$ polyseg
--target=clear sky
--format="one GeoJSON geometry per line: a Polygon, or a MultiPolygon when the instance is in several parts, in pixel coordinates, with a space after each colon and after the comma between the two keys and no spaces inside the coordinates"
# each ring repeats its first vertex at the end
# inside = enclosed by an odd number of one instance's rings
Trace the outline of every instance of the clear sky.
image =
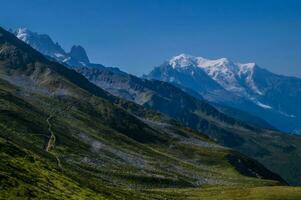
{"type": "Polygon", "coordinates": [[[105,65],[118,67],[125,71],[138,75],[149,72],[155,66],[160,64],[165,60],[177,54],[184,53],[210,58],[226,57],[234,61],[247,62],[256,62],[261,66],[277,73],[301,77],[301,0],[209,0],[112,0],[24,0],[1,1],[0,25],[8,28],[27,27],[33,31],[48,34],[68,51],[72,44],[79,44],[85,47],[91,60],[105,65]]]}

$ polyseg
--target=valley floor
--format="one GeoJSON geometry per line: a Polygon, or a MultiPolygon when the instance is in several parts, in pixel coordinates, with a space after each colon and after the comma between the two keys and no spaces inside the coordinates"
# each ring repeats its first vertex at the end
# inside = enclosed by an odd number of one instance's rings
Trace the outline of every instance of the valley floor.
{"type": "Polygon", "coordinates": [[[156,192],[167,195],[173,195],[172,199],[176,199],[199,200],[301,200],[301,187],[277,186],[270,186],[268,187],[256,187],[252,188],[240,187],[214,187],[198,189],[172,189],[154,190],[156,192]]]}

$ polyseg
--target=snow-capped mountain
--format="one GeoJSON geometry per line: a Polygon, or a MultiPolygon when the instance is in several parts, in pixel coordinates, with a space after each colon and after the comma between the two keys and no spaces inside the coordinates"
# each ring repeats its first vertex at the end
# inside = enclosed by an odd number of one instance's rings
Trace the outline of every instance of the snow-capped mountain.
{"type": "Polygon", "coordinates": [[[153,70],[145,77],[149,79],[155,79],[170,82],[183,88],[188,88],[201,95],[206,99],[212,102],[238,108],[256,115],[265,119],[279,129],[290,132],[300,130],[301,124],[301,79],[273,74],[273,73],[261,68],[256,63],[237,63],[225,58],[215,59],[215,60],[192,56],[184,54],[181,54],[172,58],[153,70]]]}
{"type": "MultiPolygon", "coordinates": [[[[244,64],[238,63],[234,63],[226,58],[223,58],[215,60],[211,60],[201,57],[195,57],[188,55],[182,54],[172,58],[169,63],[173,69],[179,69],[181,72],[183,69],[199,68],[226,90],[230,92],[234,92],[240,95],[248,95],[247,90],[257,94],[262,94],[258,89],[254,83],[252,78],[254,69],[256,65],[255,63],[248,63],[244,64]]],[[[194,75],[194,71],[192,71],[192,75],[194,75]]]]}
{"type": "Polygon", "coordinates": [[[55,60],[68,65],[71,66],[86,66],[90,64],[88,57],[84,48],[78,45],[73,45],[69,53],[64,50],[57,42],[55,43],[49,36],[45,34],[41,34],[34,32],[33,32],[26,28],[19,28],[13,33],[17,36],[16,37],[25,42],[37,50],[45,55],[55,59],[55,60]]]}

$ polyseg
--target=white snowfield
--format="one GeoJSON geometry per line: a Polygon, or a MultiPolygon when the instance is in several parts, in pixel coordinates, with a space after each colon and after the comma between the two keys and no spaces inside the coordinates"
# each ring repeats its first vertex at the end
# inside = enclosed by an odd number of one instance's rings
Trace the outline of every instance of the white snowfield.
{"type": "Polygon", "coordinates": [[[191,75],[193,76],[194,72],[193,70],[196,69],[198,70],[201,69],[210,77],[226,90],[230,92],[233,92],[240,96],[244,96],[259,106],[265,109],[272,109],[272,107],[264,103],[258,101],[256,98],[257,95],[264,95],[264,93],[258,89],[253,78],[254,70],[257,63],[236,63],[226,58],[214,59],[216,60],[201,57],[197,57],[185,54],[181,54],[172,58],[168,62],[173,69],[181,71],[189,69],[191,71],[192,69],[191,75]]]}
{"type": "Polygon", "coordinates": [[[29,34],[29,30],[26,28],[20,28],[16,30],[16,37],[19,39],[23,41],[27,41],[28,39],[29,34]]]}
{"type": "Polygon", "coordinates": [[[180,70],[188,69],[192,70],[194,67],[201,68],[209,76],[225,89],[225,90],[242,94],[247,97],[251,91],[255,94],[260,95],[264,94],[257,87],[253,79],[253,75],[254,69],[256,65],[255,63],[235,63],[226,58],[222,58],[214,60],[208,59],[201,57],[197,57],[185,54],[181,54],[176,56],[169,60],[169,63],[172,68],[180,70]]]}

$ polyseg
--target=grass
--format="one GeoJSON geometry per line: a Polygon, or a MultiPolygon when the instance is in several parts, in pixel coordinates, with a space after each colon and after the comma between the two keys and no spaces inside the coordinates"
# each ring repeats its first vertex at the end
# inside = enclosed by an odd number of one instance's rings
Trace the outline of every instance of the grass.
{"type": "Polygon", "coordinates": [[[2,175],[1,184],[1,196],[9,198],[17,197],[24,198],[57,198],[62,197],[72,199],[72,197],[98,199],[104,198],[119,199],[138,199],[173,198],[173,194],[161,194],[145,192],[144,189],[157,188],[176,188],[191,187],[197,185],[199,180],[213,180],[212,185],[242,184],[247,185],[270,185],[277,184],[277,182],[242,176],[228,161],[225,155],[231,155],[231,151],[225,149],[211,148],[177,143],[183,139],[192,139],[208,143],[213,143],[206,137],[199,136],[191,130],[171,126],[163,127],[151,127],[147,129],[140,129],[137,133],[141,134],[137,139],[119,129],[105,123],[107,116],[103,116],[100,104],[96,107],[88,102],[82,102],[87,106],[82,106],[81,102],[65,113],[57,116],[52,120],[54,132],[57,138],[56,144],[52,152],[62,160],[63,172],[59,169],[53,155],[43,151],[48,139],[37,134],[48,134],[46,120],[51,110],[60,110],[75,101],[71,98],[57,99],[41,95],[28,95],[19,100],[10,92],[4,89],[3,94],[12,94],[10,99],[1,98],[6,105],[10,112],[0,112],[1,158],[0,170],[2,175]],[[143,135],[145,130],[156,137],[159,132],[162,138],[168,138],[168,142],[143,143],[140,139],[143,135]],[[180,138],[174,139],[166,133],[171,132],[180,138]],[[26,116],[32,116],[30,122],[26,116]],[[96,144],[102,148],[93,148],[96,144]],[[136,163],[141,160],[142,164],[136,163]],[[10,117],[16,115],[20,117],[10,117]]]}
{"type": "Polygon", "coordinates": [[[242,155],[236,154],[232,151],[215,146],[208,138],[189,129],[169,124],[158,125],[144,124],[136,118],[125,113],[120,116],[119,110],[96,96],[87,101],[70,97],[54,97],[23,91],[22,95],[16,95],[17,88],[8,84],[0,84],[1,92],[0,118],[1,158],[0,170],[1,176],[1,194],[3,198],[12,199],[25,198],[32,199],[36,198],[53,199],[63,198],[68,199],[99,199],[103,198],[114,199],[172,199],[182,196],[177,193],[156,193],[147,189],[176,188],[196,187],[205,184],[213,186],[242,185],[253,187],[279,184],[279,182],[243,176],[229,161],[227,156],[231,155],[241,160],[245,159],[242,155]],[[78,102],[67,112],[59,114],[51,120],[53,132],[56,136],[55,147],[50,154],[44,151],[49,136],[48,127],[46,120],[50,113],[61,110],[74,102],[78,102]],[[60,158],[63,170],[59,169],[52,153],[60,158]],[[208,144],[209,146],[196,145],[188,141],[194,141],[208,144]],[[188,143],[181,143],[186,139],[188,143]]]}
{"type": "Polygon", "coordinates": [[[104,195],[98,194],[90,189],[83,187],[76,182],[60,172],[53,163],[42,158],[38,155],[23,149],[16,145],[3,139],[0,139],[1,150],[0,157],[1,162],[0,167],[1,171],[0,176],[0,199],[85,199],[89,198],[98,199],[105,199],[104,195]]]}
{"type": "Polygon", "coordinates": [[[167,195],[169,194],[173,194],[175,199],[198,200],[301,200],[301,188],[299,187],[272,186],[268,187],[214,187],[194,189],[176,189],[156,190],[153,192],[167,195]]]}

